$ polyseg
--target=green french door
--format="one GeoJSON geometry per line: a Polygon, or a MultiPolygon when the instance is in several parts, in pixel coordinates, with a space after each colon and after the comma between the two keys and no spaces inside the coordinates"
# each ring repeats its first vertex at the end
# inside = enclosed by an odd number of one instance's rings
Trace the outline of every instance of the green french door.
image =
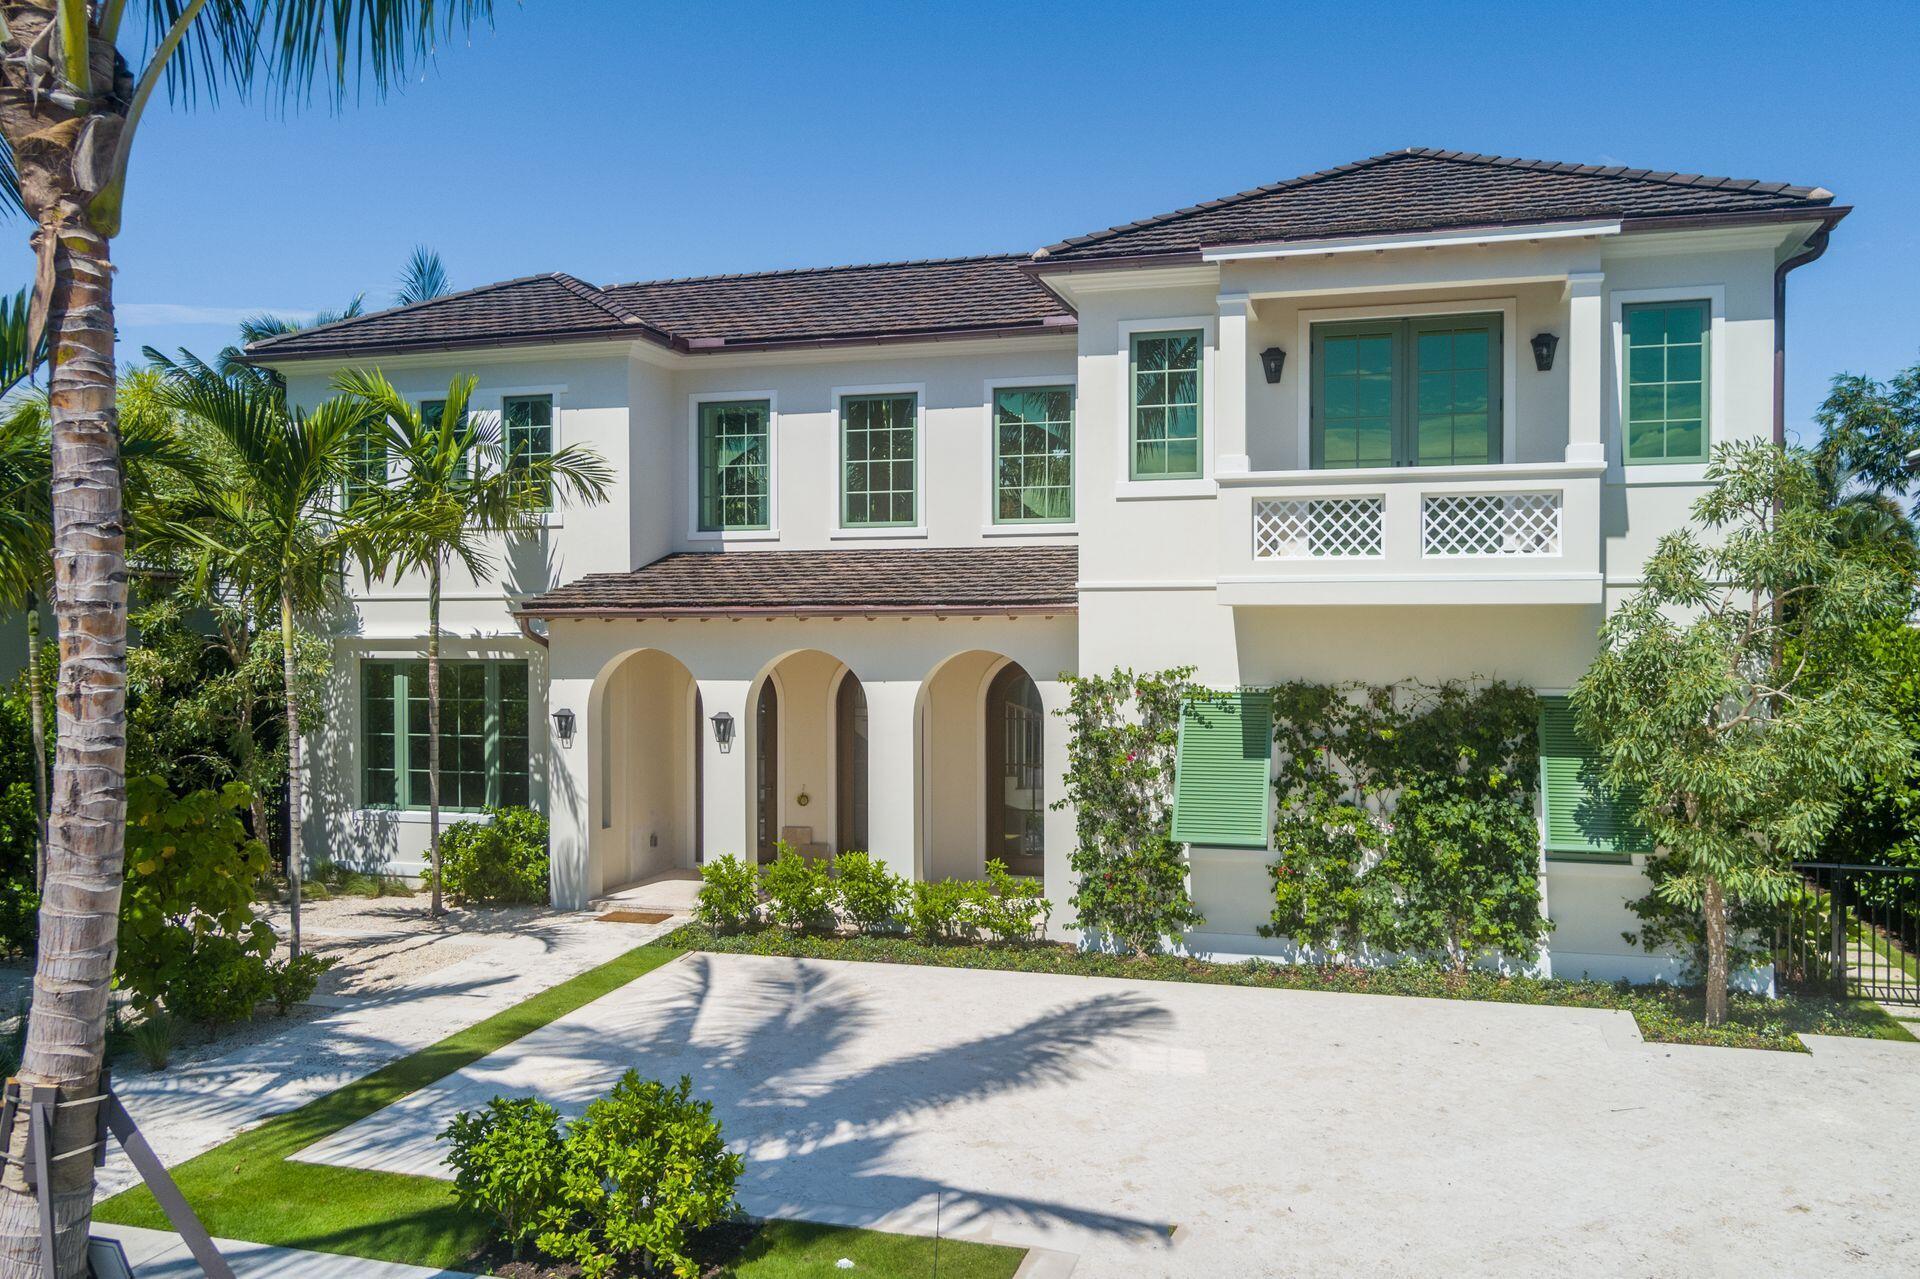
{"type": "Polygon", "coordinates": [[[1487,464],[1502,461],[1502,317],[1496,313],[1355,321],[1317,325],[1313,327],[1309,465],[1314,469],[1487,464]]]}

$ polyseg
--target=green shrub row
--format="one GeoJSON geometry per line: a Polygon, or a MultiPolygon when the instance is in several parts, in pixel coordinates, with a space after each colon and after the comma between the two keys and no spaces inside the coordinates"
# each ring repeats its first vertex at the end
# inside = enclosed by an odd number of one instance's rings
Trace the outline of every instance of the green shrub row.
{"type": "Polygon", "coordinates": [[[457,1114],[445,1130],[456,1198],[462,1207],[488,1218],[496,1238],[519,1254],[528,1242],[553,1260],[574,1265],[585,1279],[601,1279],[616,1272],[694,1278],[701,1270],[690,1251],[690,1235],[736,1214],[735,1187],[744,1170],[744,1158],[727,1150],[711,1102],[692,1100],[690,1079],[683,1075],[674,1087],[643,1079],[629,1069],[610,1094],[589,1104],[582,1118],[563,1128],[557,1110],[537,1098],[493,1098],[481,1110],[457,1114]]]}
{"type": "Polygon", "coordinates": [[[1013,876],[998,859],[987,862],[985,880],[909,881],[866,852],[847,852],[830,859],[809,860],[781,842],[774,861],[763,868],[731,855],[704,864],[695,915],[704,927],[727,934],[772,924],[794,934],[832,932],[844,927],[869,936],[908,933],[927,943],[960,943],[984,936],[1000,942],[1031,941],[1041,936],[1053,908],[1035,879],[1013,876]]]}

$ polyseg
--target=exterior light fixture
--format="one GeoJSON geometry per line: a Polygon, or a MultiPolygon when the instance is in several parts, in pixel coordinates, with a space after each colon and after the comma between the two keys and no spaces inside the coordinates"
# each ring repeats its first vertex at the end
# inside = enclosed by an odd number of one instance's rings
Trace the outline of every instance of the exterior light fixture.
{"type": "Polygon", "coordinates": [[[1287,353],[1277,346],[1267,348],[1261,352],[1260,357],[1265,379],[1270,384],[1280,383],[1287,353]]]}
{"type": "Polygon", "coordinates": [[[562,708],[553,712],[552,717],[557,735],[563,745],[570,745],[575,733],[576,719],[574,711],[567,708],[562,708]]]}
{"type": "Polygon", "coordinates": [[[1556,350],[1559,340],[1556,334],[1543,332],[1532,338],[1531,345],[1538,371],[1544,372],[1552,370],[1556,350]]]}
{"type": "Polygon", "coordinates": [[[734,734],[734,717],[728,712],[723,710],[713,715],[711,719],[715,741],[721,753],[728,753],[734,734]]]}

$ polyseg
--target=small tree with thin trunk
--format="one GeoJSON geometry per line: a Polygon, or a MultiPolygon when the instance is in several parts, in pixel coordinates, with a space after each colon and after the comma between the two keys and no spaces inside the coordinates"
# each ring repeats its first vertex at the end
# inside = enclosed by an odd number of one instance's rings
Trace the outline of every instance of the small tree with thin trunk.
{"type": "Polygon", "coordinates": [[[370,574],[381,577],[412,571],[426,575],[428,600],[427,670],[429,822],[432,914],[443,913],[440,848],[440,606],[445,572],[457,562],[476,583],[490,577],[496,557],[489,544],[500,538],[538,536],[544,515],[566,500],[604,502],[613,474],[597,453],[577,445],[543,456],[505,450],[503,427],[495,415],[468,411],[476,379],[469,376],[452,379],[436,414],[429,419],[418,404],[399,393],[378,370],[345,372],[336,379],[336,388],[366,405],[381,425],[387,457],[398,472],[391,483],[368,490],[355,510],[365,529],[365,561],[370,574]]]}
{"type": "Polygon", "coordinates": [[[1836,818],[1846,792],[1912,749],[1884,707],[1873,666],[1850,658],[1864,632],[1904,614],[1909,602],[1903,581],[1880,560],[1836,550],[1835,519],[1806,456],[1757,441],[1718,447],[1706,474],[1713,487],[1693,505],[1696,525],[1664,536],[1645,566],[1645,585],[1616,610],[1603,627],[1601,651],[1572,694],[1581,732],[1599,752],[1608,784],[1640,798],[1640,817],[1668,862],[1657,886],[1662,898],[1700,914],[1706,946],[1705,1020],[1720,1025],[1728,1015],[1729,917],[1736,901],[1776,903],[1792,885],[1791,861],[1812,854],[1836,818]]]}

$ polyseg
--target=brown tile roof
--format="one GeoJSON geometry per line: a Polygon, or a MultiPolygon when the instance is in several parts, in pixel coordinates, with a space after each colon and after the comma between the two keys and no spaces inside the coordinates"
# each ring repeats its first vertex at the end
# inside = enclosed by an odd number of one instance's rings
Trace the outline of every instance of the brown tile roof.
{"type": "Polygon", "coordinates": [[[684,351],[1070,331],[1074,311],[1034,277],[1032,266],[1111,258],[1193,254],[1205,246],[1404,230],[1526,223],[1600,217],[1640,220],[1843,214],[1826,190],[1635,169],[1568,164],[1409,148],[1054,244],[1033,255],[1003,255],[727,275],[596,286],[562,273],[525,277],[256,342],[248,352],[262,361],[587,339],[639,338],[684,351]]]}
{"type": "Polygon", "coordinates": [[[256,342],[248,353],[261,360],[592,338],[640,337],[684,351],[817,342],[853,342],[1023,332],[1072,331],[1074,311],[1026,270],[1027,255],[996,256],[690,278],[596,287],[564,274],[527,277],[256,342]]]}
{"type": "Polygon", "coordinates": [[[521,613],[537,617],[804,615],[879,613],[957,613],[1072,612],[1077,602],[1077,550],[1068,546],[685,552],[670,554],[629,573],[591,574],[522,603],[521,613]]]}
{"type": "Polygon", "coordinates": [[[1611,166],[1579,165],[1411,147],[1053,244],[1035,254],[1046,261],[1195,252],[1203,247],[1384,232],[1599,218],[1640,219],[1735,215],[1802,210],[1817,212],[1831,206],[1832,194],[1817,188],[1611,166]]]}
{"type": "Polygon", "coordinates": [[[676,279],[607,286],[604,295],[696,347],[903,335],[1073,324],[1073,311],[1024,269],[1026,254],[676,279]]]}

